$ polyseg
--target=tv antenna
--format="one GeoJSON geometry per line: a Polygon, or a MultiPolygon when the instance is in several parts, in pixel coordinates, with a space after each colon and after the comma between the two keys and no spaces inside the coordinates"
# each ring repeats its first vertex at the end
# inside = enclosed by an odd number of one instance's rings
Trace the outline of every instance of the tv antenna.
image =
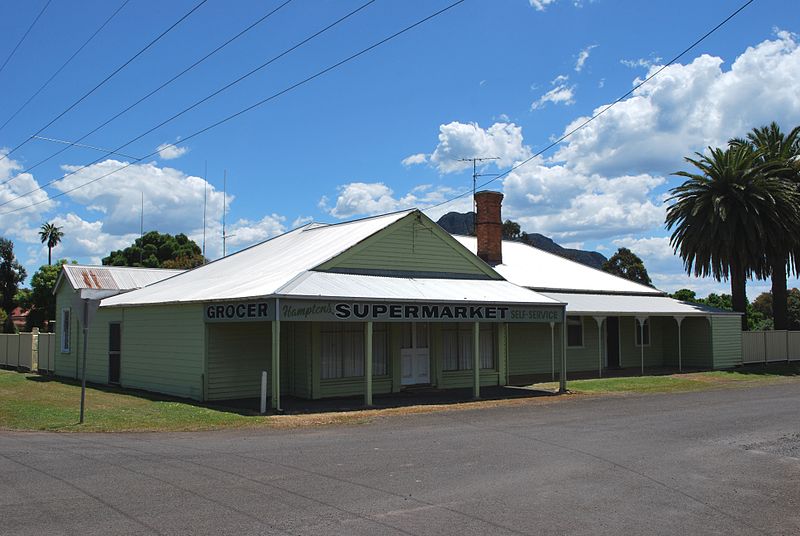
{"type": "Polygon", "coordinates": [[[235,234],[226,234],[226,222],[227,200],[226,188],[227,174],[227,170],[224,170],[223,181],[223,203],[222,226],[223,258],[226,256],[226,243],[227,239],[235,236],[235,234]]]}
{"type": "Polygon", "coordinates": [[[477,209],[475,199],[477,184],[477,178],[485,176],[497,176],[500,174],[494,174],[478,173],[477,164],[481,162],[501,159],[498,157],[475,157],[471,158],[462,158],[457,160],[464,162],[472,162],[473,166],[473,175],[472,173],[473,181],[473,233],[477,233],[477,209]]]}

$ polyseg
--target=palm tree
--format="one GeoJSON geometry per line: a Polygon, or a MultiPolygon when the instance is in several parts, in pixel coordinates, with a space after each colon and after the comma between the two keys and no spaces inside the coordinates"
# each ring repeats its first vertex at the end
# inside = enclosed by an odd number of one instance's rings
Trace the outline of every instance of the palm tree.
{"type": "Polygon", "coordinates": [[[59,244],[64,234],[61,230],[61,228],[52,223],[47,222],[41,225],[39,234],[42,243],[47,243],[48,251],[48,265],[52,264],[51,254],[54,247],[59,244]]]}
{"type": "Polygon", "coordinates": [[[746,307],[746,279],[752,276],[763,277],[769,272],[765,252],[777,248],[780,241],[800,220],[800,195],[793,186],[769,173],[769,169],[758,161],[759,155],[747,144],[732,144],[726,149],[708,147],[708,155],[696,153],[697,158],[684,158],[701,173],[681,171],[674,174],[688,179],[681,185],[670,190],[671,197],[666,201],[674,203],[667,209],[666,222],[668,230],[675,229],[670,238],[670,244],[681,257],[688,273],[703,277],[711,275],[717,280],[730,279],[733,310],[742,313],[742,328],[747,330],[746,307]]]}
{"type": "MultiPolygon", "coordinates": [[[[800,127],[795,128],[786,135],[775,121],[769,125],[754,129],[748,134],[746,140],[737,139],[731,140],[731,144],[736,145],[748,144],[758,151],[758,163],[765,165],[773,165],[773,174],[777,177],[790,182],[797,188],[800,183],[800,169],[797,165],[800,157],[800,127]]],[[[787,233],[776,244],[776,248],[766,252],[772,285],[774,330],[788,330],[788,309],[787,272],[793,268],[796,275],[800,256],[800,228],[796,228],[787,233]]]]}

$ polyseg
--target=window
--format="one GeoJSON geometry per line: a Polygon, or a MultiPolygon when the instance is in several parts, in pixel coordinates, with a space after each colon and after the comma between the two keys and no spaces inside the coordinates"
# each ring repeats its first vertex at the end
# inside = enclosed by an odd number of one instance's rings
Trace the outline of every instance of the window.
{"type": "Polygon", "coordinates": [[[66,308],[62,309],[61,342],[61,353],[69,353],[71,350],[71,310],[66,308]]]}
{"type": "Polygon", "coordinates": [[[108,376],[110,384],[120,384],[121,355],[121,323],[109,323],[109,369],[108,376]]]}
{"type": "Polygon", "coordinates": [[[584,347],[583,336],[583,326],[582,317],[576,316],[567,316],[567,347],[584,347]]]}
{"type": "MultiPolygon", "coordinates": [[[[321,379],[328,379],[359,377],[363,377],[364,373],[365,343],[365,328],[363,323],[324,323],[321,330],[321,379]]],[[[388,336],[386,324],[376,322],[373,326],[373,376],[384,376],[388,374],[388,336]]]]}
{"type": "MultiPolygon", "coordinates": [[[[456,324],[445,325],[442,334],[443,371],[472,370],[473,357],[473,325],[468,323],[456,324]]],[[[495,369],[495,330],[493,324],[480,325],[480,341],[479,339],[481,369],[495,369]]]]}
{"type": "Polygon", "coordinates": [[[642,327],[637,319],[635,319],[635,344],[637,347],[644,346],[650,346],[650,326],[649,319],[646,319],[642,327]],[[642,339],[644,340],[644,344],[642,344],[642,339]]]}

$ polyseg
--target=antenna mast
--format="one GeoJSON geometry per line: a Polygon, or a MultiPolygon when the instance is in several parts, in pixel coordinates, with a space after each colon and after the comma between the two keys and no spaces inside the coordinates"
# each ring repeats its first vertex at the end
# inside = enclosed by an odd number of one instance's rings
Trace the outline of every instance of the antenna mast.
{"type": "Polygon", "coordinates": [[[143,261],[143,203],[143,191],[141,191],[140,219],[140,266],[143,261]]]}
{"type": "Polygon", "coordinates": [[[223,253],[223,259],[226,255],[226,232],[225,228],[226,214],[227,199],[226,192],[226,180],[227,170],[224,170],[223,183],[223,203],[222,226],[222,231],[223,253]]]}
{"type": "Polygon", "coordinates": [[[492,160],[499,160],[499,157],[474,157],[472,158],[462,158],[458,161],[467,162],[472,162],[473,166],[473,233],[475,233],[477,228],[477,209],[475,201],[475,197],[477,185],[477,178],[484,176],[496,176],[499,174],[479,174],[477,168],[477,163],[492,160]]]}
{"type": "Polygon", "coordinates": [[[203,236],[202,245],[203,265],[206,261],[206,247],[207,207],[207,160],[205,161],[204,178],[204,195],[203,218],[203,236]]]}

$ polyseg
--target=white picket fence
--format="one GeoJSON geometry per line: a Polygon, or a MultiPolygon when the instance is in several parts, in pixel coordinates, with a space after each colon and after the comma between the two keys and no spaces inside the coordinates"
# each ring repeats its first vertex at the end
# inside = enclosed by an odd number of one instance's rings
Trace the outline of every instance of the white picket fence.
{"type": "Polygon", "coordinates": [[[755,363],[783,362],[800,361],[800,331],[790,331],[781,330],[777,331],[751,331],[742,333],[742,356],[744,364],[755,363]]]}
{"type": "Polygon", "coordinates": [[[40,333],[36,330],[31,333],[7,334],[0,334],[0,366],[23,369],[34,371],[53,372],[55,364],[55,351],[56,347],[55,334],[47,333],[40,333]]]}

